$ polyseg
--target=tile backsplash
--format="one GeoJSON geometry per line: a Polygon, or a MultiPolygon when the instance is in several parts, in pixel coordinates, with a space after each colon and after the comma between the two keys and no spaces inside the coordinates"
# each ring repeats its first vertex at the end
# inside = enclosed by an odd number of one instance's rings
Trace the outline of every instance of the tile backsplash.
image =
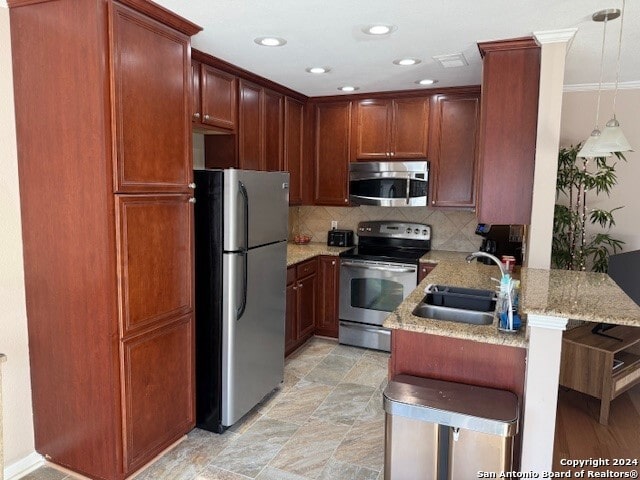
{"type": "Polygon", "coordinates": [[[475,232],[477,221],[474,213],[467,211],[451,211],[430,209],[426,207],[404,207],[400,208],[371,206],[343,207],[303,206],[289,208],[289,227],[290,239],[297,233],[312,235],[312,241],[326,243],[332,220],[338,221],[338,229],[350,229],[356,231],[358,222],[373,220],[386,220],[405,221],[429,224],[432,228],[432,250],[443,250],[469,252],[478,250],[482,240],[475,232]]]}

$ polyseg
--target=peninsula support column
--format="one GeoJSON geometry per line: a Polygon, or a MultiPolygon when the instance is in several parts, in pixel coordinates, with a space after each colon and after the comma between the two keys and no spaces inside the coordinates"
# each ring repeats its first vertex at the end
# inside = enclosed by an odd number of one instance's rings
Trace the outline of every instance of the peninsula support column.
{"type": "Polygon", "coordinates": [[[532,471],[536,472],[551,471],[552,466],[561,354],[562,342],[562,334],[566,327],[568,319],[557,317],[528,314],[529,342],[525,382],[524,411],[524,418],[522,428],[523,439],[521,468],[522,472],[532,471]]]}
{"type": "Polygon", "coordinates": [[[570,29],[538,32],[534,32],[535,39],[541,48],[541,58],[535,164],[531,220],[527,241],[526,264],[529,268],[550,268],[554,209],[555,200],[557,163],[560,134],[565,58],[569,44],[578,29],[570,29]]]}

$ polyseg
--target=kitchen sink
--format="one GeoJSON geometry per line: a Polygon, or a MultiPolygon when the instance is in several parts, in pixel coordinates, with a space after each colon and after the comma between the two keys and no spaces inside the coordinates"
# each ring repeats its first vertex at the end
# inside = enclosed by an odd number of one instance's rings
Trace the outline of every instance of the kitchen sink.
{"type": "Polygon", "coordinates": [[[496,300],[496,295],[494,291],[439,285],[431,285],[425,298],[413,310],[414,315],[425,318],[480,325],[488,325],[493,323],[496,300]]]}
{"type": "Polygon", "coordinates": [[[493,312],[487,312],[454,308],[431,305],[421,301],[413,311],[413,314],[420,317],[462,323],[481,325],[488,325],[493,323],[494,316],[493,312]]]}

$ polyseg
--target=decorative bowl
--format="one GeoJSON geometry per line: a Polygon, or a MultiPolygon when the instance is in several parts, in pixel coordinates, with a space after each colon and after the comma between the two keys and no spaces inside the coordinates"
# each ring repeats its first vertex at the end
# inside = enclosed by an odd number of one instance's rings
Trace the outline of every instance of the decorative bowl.
{"type": "Polygon", "coordinates": [[[294,243],[300,245],[308,244],[311,240],[311,236],[303,234],[299,234],[294,236],[294,243]]]}

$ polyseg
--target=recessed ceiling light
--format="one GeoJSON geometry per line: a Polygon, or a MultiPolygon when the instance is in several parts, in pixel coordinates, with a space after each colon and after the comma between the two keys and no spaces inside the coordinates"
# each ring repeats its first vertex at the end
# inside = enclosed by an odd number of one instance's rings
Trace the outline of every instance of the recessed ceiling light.
{"type": "Polygon", "coordinates": [[[437,80],[429,79],[423,79],[415,82],[416,84],[423,85],[432,85],[438,82],[437,80]]]}
{"type": "Polygon", "coordinates": [[[340,90],[344,92],[352,92],[359,89],[359,87],[351,86],[343,86],[338,88],[338,90],[340,90]]]}
{"type": "Polygon", "coordinates": [[[404,66],[408,66],[417,64],[421,63],[421,60],[416,58],[400,58],[402,59],[397,59],[393,61],[394,64],[404,66]]]}
{"type": "Polygon", "coordinates": [[[273,47],[282,46],[287,43],[285,39],[277,37],[259,37],[255,39],[254,38],[254,42],[260,45],[273,47]]]}
{"type": "Polygon", "coordinates": [[[397,29],[397,27],[393,25],[377,24],[375,25],[368,25],[361,30],[366,34],[371,35],[386,35],[391,33],[397,29]]]}
{"type": "Polygon", "coordinates": [[[330,69],[329,67],[308,67],[310,68],[306,68],[306,70],[308,73],[319,74],[327,73],[331,70],[330,69]]]}

